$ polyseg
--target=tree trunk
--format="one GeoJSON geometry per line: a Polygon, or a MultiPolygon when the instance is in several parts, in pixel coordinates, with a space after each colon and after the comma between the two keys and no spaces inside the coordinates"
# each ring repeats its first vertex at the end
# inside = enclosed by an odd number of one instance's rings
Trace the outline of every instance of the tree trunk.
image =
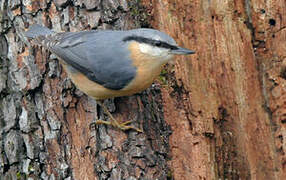
{"type": "Polygon", "coordinates": [[[286,5],[284,1],[259,1],[227,0],[223,1],[155,0],[76,0],[0,0],[0,131],[0,179],[40,179],[154,179],[260,179],[283,179],[286,175],[286,157],[284,152],[286,148],[285,109],[286,62],[286,5]],[[134,96],[117,98],[105,102],[115,118],[122,121],[133,120],[133,125],[142,128],[145,133],[139,133],[132,131],[123,132],[110,127],[93,125],[96,119],[108,119],[96,102],[75,88],[53,54],[40,47],[31,46],[24,36],[25,30],[33,23],[42,24],[56,31],[76,31],[90,29],[130,29],[140,27],[153,27],[169,34],[182,46],[196,51],[196,55],[185,57],[177,57],[175,61],[167,66],[158,79],[148,90],[134,96]]]}
{"type": "Polygon", "coordinates": [[[169,142],[171,158],[169,166],[173,172],[173,179],[286,179],[286,158],[285,154],[286,146],[285,106],[286,64],[286,6],[285,1],[245,1],[241,0],[209,1],[168,0],[164,1],[144,0],[148,10],[153,17],[152,26],[168,33],[186,47],[196,50],[196,56],[178,58],[173,68],[168,71],[174,72],[174,76],[167,75],[167,86],[162,89],[162,94],[164,114],[164,120],[171,126],[172,134],[169,138],[169,142]]]}
{"type": "Polygon", "coordinates": [[[168,137],[170,130],[163,120],[163,115],[161,111],[161,102],[160,89],[156,86],[136,96],[119,98],[106,102],[116,118],[120,120],[134,120],[134,126],[142,127],[145,133],[138,133],[133,131],[123,132],[109,127],[92,125],[96,119],[107,119],[101,109],[97,107],[96,102],[75,88],[58,62],[49,52],[40,47],[32,47],[24,36],[24,32],[30,25],[35,23],[42,24],[56,31],[76,31],[88,29],[133,29],[147,23],[140,19],[142,8],[136,0],[128,2],[124,0],[82,1],[57,0],[53,1],[24,1],[12,0],[1,2],[1,77],[0,81],[1,101],[1,149],[2,155],[0,159],[1,165],[1,177],[16,179],[17,178],[25,179],[29,177],[48,179],[135,179],[142,177],[149,179],[166,179],[169,170],[167,165],[168,137]]]}

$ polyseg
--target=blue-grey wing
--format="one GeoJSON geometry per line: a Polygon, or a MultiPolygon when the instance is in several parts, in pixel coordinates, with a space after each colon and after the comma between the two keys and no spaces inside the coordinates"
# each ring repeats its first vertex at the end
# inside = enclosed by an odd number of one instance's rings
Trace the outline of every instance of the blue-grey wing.
{"type": "Polygon", "coordinates": [[[136,67],[132,66],[132,61],[130,58],[130,53],[127,47],[122,40],[121,35],[116,33],[121,33],[123,32],[119,32],[115,33],[110,31],[97,32],[95,31],[83,31],[85,32],[69,33],[64,33],[55,46],[51,47],[49,49],[68,64],[85,75],[91,80],[105,87],[110,89],[117,90],[124,88],[135,77],[136,73],[136,67]]]}

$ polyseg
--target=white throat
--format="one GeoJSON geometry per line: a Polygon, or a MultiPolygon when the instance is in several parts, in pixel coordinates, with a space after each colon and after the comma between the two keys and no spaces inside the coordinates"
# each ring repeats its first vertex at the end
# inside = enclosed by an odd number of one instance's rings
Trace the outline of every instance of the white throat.
{"type": "Polygon", "coordinates": [[[152,57],[162,60],[163,62],[167,62],[168,60],[172,59],[173,55],[169,52],[171,51],[165,48],[155,47],[145,43],[139,43],[139,48],[141,52],[150,56],[154,56],[152,57]]]}

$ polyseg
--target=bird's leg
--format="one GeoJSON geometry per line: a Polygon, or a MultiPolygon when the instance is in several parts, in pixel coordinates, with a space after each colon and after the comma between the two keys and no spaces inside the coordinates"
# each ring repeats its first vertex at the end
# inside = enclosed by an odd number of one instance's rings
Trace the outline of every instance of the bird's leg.
{"type": "Polygon", "coordinates": [[[102,107],[104,111],[108,116],[110,119],[110,121],[97,120],[96,123],[97,124],[101,124],[110,125],[114,127],[118,128],[124,131],[127,130],[132,129],[137,131],[138,132],[144,132],[140,129],[132,126],[127,126],[133,121],[122,122],[124,123],[119,123],[112,115],[102,101],[98,100],[96,102],[102,107]]]}

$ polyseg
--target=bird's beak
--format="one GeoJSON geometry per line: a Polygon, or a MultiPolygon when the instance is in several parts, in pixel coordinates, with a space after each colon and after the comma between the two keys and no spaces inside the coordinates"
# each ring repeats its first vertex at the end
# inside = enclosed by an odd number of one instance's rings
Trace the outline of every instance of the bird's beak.
{"type": "Polygon", "coordinates": [[[171,54],[184,55],[193,54],[196,52],[185,48],[179,47],[177,47],[178,49],[171,50],[171,54]]]}

